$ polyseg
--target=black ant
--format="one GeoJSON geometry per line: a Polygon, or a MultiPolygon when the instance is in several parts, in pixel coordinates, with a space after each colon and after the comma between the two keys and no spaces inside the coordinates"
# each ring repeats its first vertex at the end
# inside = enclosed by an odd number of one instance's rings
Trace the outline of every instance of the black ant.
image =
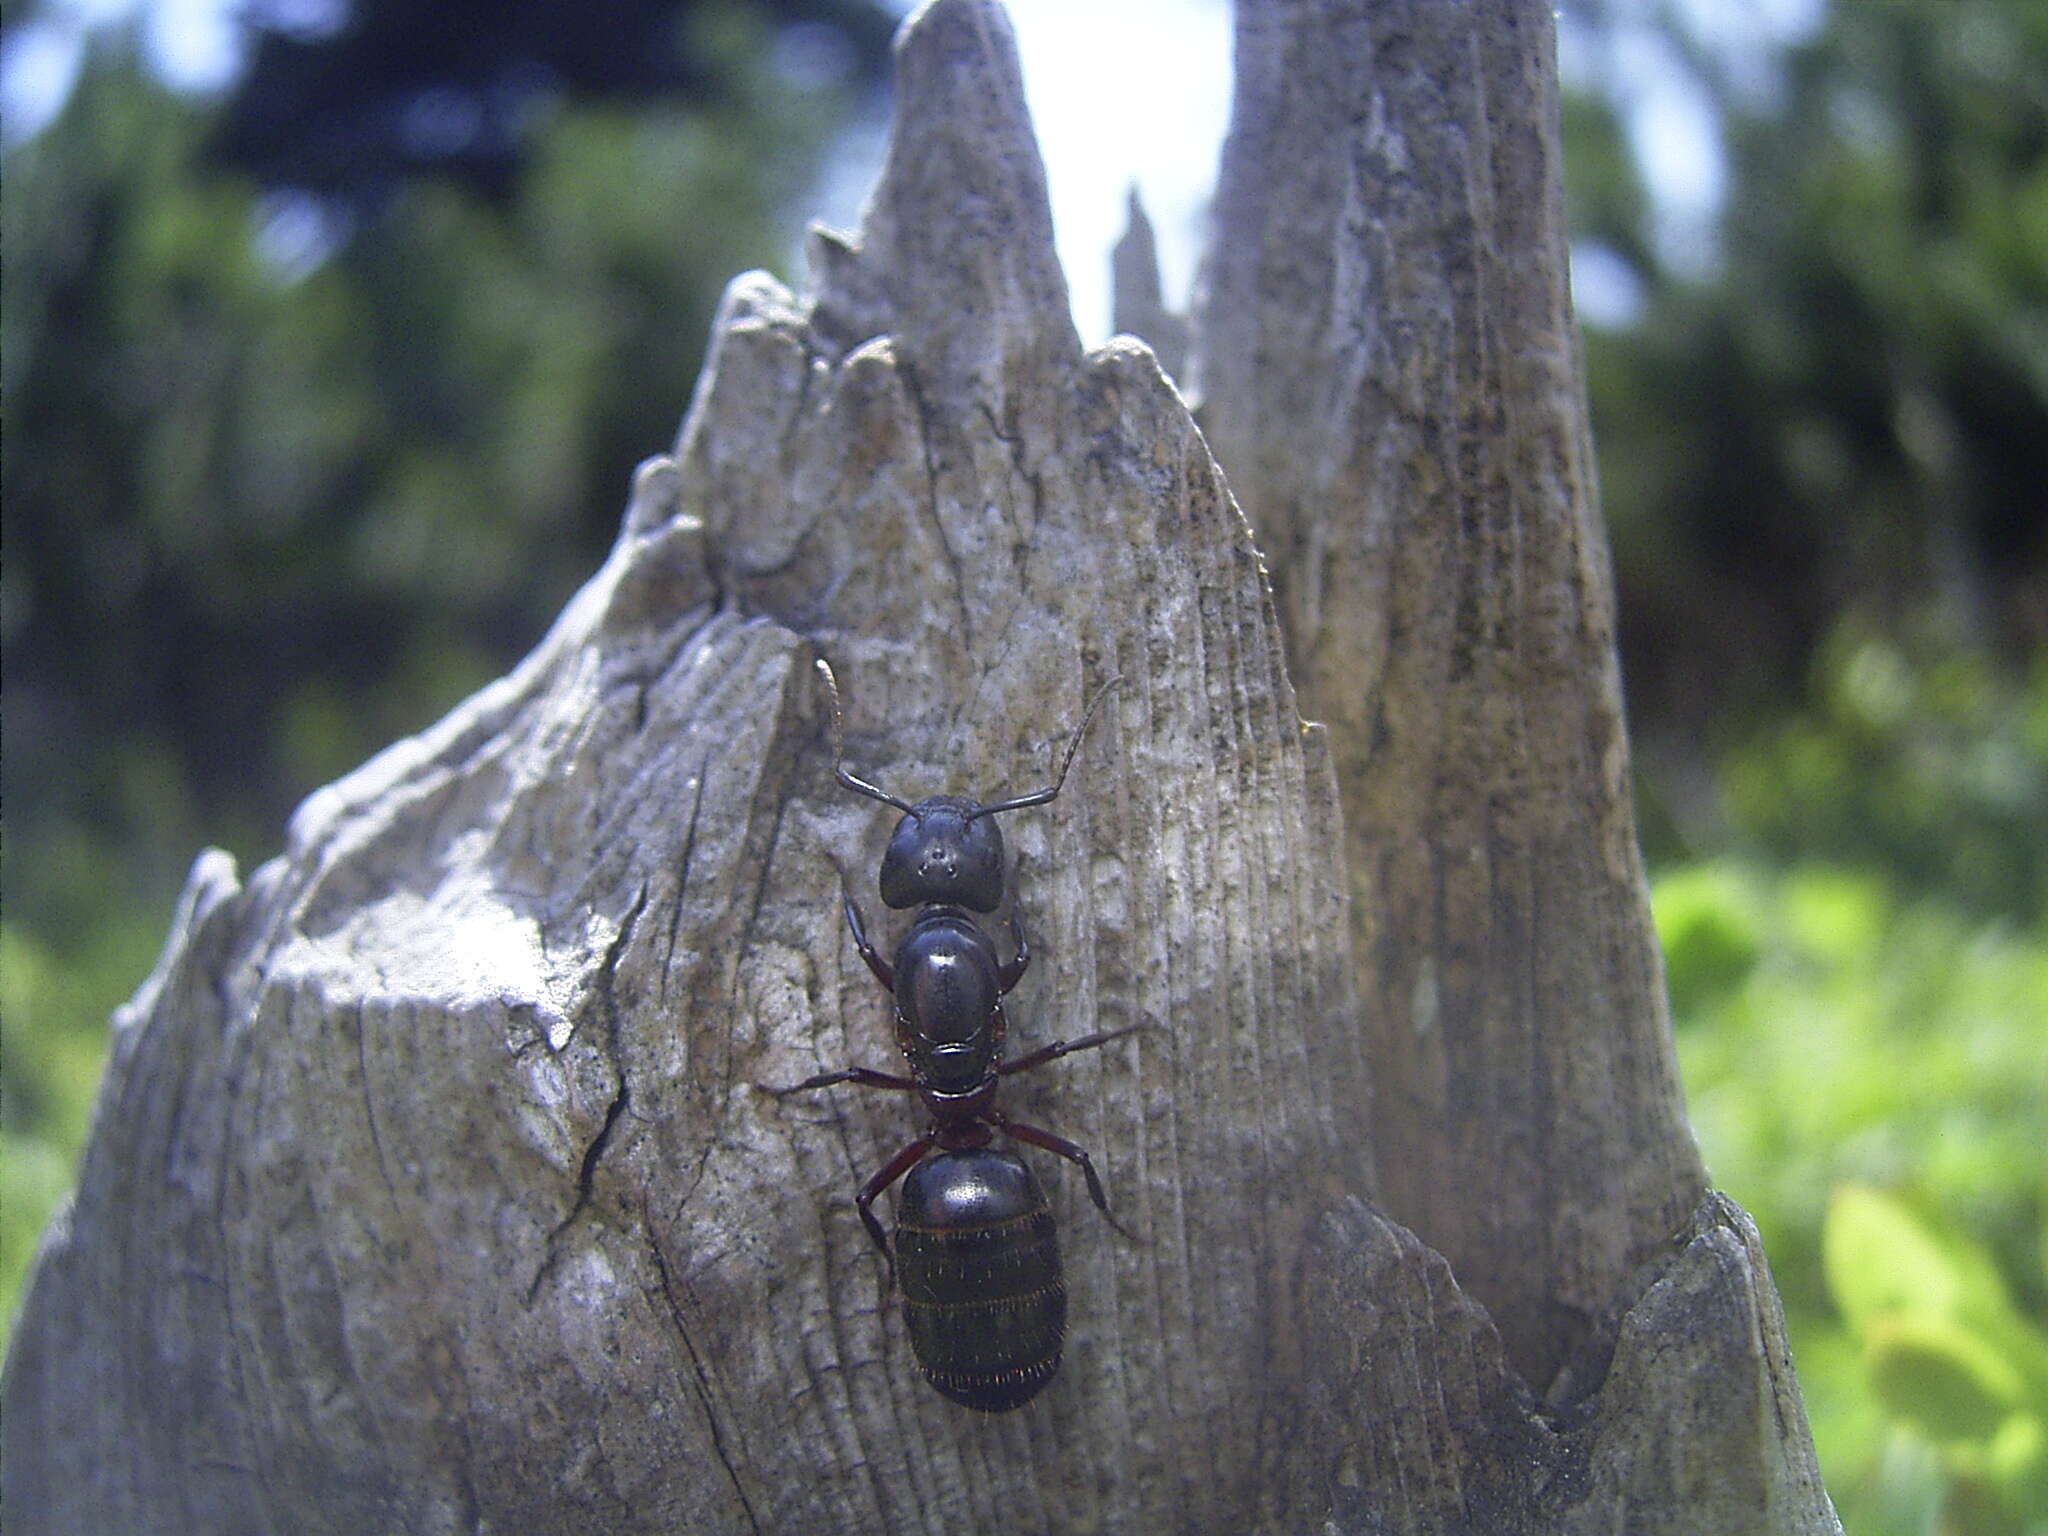
{"type": "Polygon", "coordinates": [[[935,796],[913,804],[855,776],[845,765],[842,711],[833,671],[817,661],[834,713],[835,776],[842,786],[903,812],[883,857],[879,880],[882,899],[891,909],[919,908],[890,962],[869,943],[860,906],[848,895],[843,908],[857,953],[894,1001],[896,1040],[911,1074],[907,1077],[856,1067],[823,1073],[786,1088],[763,1088],[777,1098],[842,1083],[919,1094],[930,1118],[925,1129],[866,1181],[855,1197],[860,1219],[886,1261],[892,1250],[871,1204],[902,1178],[894,1254],[914,1353],[927,1379],[948,1398],[988,1412],[1016,1408],[1036,1394],[1058,1369],[1066,1310],[1054,1225],[1046,1199],[1026,1163],[989,1145],[997,1132],[1078,1164],[1094,1204],[1120,1233],[1089,1152],[1071,1141],[1008,1117],[996,1104],[1001,1079],[1113,1041],[1144,1026],[1133,1025],[1054,1043],[1006,1061],[1003,1001],[1025,974],[1031,954],[1014,910],[1009,923],[1015,954],[1005,962],[974,917],[1000,905],[1006,880],[1003,839],[992,817],[1056,799],[1099,704],[1121,678],[1107,681],[1090,700],[1051,786],[986,805],[959,796],[935,796]]]}

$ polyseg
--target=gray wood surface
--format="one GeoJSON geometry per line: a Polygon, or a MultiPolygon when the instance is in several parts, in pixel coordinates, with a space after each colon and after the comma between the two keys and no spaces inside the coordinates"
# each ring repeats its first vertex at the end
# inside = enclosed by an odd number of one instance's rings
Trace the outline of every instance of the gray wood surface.
{"type": "Polygon", "coordinates": [[[1305,713],[1328,724],[1343,795],[1354,915],[1378,1103],[1373,1130],[1385,1207],[1441,1251],[1500,1326],[1511,1357],[1533,1383],[1548,1384],[1586,1341],[1617,1285],[1682,1222],[1706,1186],[1680,1101],[1663,978],[1637,850],[1608,571],[1568,275],[1552,28],[1547,4],[1245,0],[1238,13],[1238,90],[1223,162],[1196,362],[1205,425],[1270,563],[1305,713]]]}
{"type": "MultiPolygon", "coordinates": [[[[1403,414],[1391,456],[1426,476],[1417,420],[1488,486],[1543,468],[1506,501],[1343,491],[1328,515],[1339,578],[1304,575],[1301,519],[1266,522],[1297,655],[1334,727],[1304,727],[1260,553],[1180,395],[1143,344],[1077,345],[1007,23],[993,0],[937,0],[905,26],[892,153],[857,235],[815,237],[808,293],[751,274],[731,286],[676,451],[640,467],[616,550],[519,670],[306,803],[280,857],[242,879],[224,854],[200,858],[160,966],[123,1013],[77,1200],[47,1238],[6,1371],[5,1497],[10,1529],[25,1532],[1830,1531],[1762,1253],[1745,1216],[1704,1189],[1681,1119],[1631,833],[1607,606],[1559,268],[1541,281],[1557,353],[1447,382],[1462,344],[1353,359],[1454,410],[1403,414]],[[1092,1148],[1135,1243],[1111,1233],[1067,1169],[1034,1154],[1059,1216],[1072,1305],[1066,1364],[1040,1400],[1000,1418],[959,1410],[922,1385],[851,1194],[919,1125],[901,1097],[851,1088],[777,1102],[752,1087],[889,1057],[888,1006],[844,934],[842,888],[893,938],[871,889],[891,813],[836,787],[817,657],[838,670],[852,766],[900,795],[1015,793],[1046,782],[1092,688],[1120,675],[1059,801],[1008,818],[1014,904],[1036,957],[1010,1008],[1013,1048],[1129,1023],[1146,1030],[1013,1083],[1011,1108],[1092,1148]],[[1395,724],[1392,757],[1359,746],[1357,694],[1395,724]],[[1416,541],[1376,576],[1358,547],[1416,541]],[[1322,635],[1368,659],[1321,667],[1322,635]]],[[[1243,446],[1286,411],[1217,367],[1231,256],[1226,228],[1197,346],[1218,442],[1247,496],[1274,494],[1243,446]]],[[[1411,6],[1484,57],[1496,22],[1517,26],[1521,134],[1555,157],[1544,12],[1411,6]]],[[[1307,4],[1244,11],[1252,44],[1348,23],[1307,4]]],[[[1340,412],[1321,463],[1340,479],[1373,432],[1340,412]]],[[[1520,336],[1482,283],[1464,295],[1478,334],[1520,336]]],[[[1490,196],[1555,196],[1514,158],[1490,196]]],[[[1374,111],[1407,111],[1429,94],[1405,74],[1374,111]]],[[[1250,174],[1244,105],[1224,187],[1250,174]]],[[[1404,53],[1384,46],[1353,60],[1362,80],[1404,53]]]]}

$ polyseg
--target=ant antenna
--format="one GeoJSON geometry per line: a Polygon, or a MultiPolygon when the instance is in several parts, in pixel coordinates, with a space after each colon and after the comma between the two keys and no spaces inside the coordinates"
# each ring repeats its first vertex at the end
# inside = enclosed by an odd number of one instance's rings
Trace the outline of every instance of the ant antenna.
{"type": "Polygon", "coordinates": [[[1048,787],[1011,799],[977,807],[968,812],[964,819],[970,821],[976,818],[1044,804],[1052,800],[1059,794],[1072,762],[1101,703],[1108,693],[1123,680],[1120,674],[1107,680],[1095,693],[1085,709],[1083,718],[1071,739],[1055,781],[1048,787]]]}
{"type": "Polygon", "coordinates": [[[845,787],[859,794],[878,800],[912,816],[917,816],[917,809],[907,802],[853,775],[845,765],[845,754],[842,709],[835,676],[827,661],[820,656],[814,663],[829,695],[832,709],[836,780],[845,787]]]}

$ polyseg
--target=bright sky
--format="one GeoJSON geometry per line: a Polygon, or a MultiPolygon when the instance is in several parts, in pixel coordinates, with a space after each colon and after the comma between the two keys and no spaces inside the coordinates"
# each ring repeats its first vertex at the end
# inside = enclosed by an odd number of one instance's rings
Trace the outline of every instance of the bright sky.
{"type": "MultiPolygon", "coordinates": [[[[1191,289],[1203,217],[1229,109],[1231,31],[1230,0],[1012,0],[1010,9],[1050,184],[1058,240],[1082,337],[1091,344],[1108,336],[1108,253],[1123,227],[1126,191],[1135,183],[1157,231],[1167,301],[1184,309],[1191,289]]],[[[1566,26],[1560,50],[1568,78],[1604,78],[1624,104],[1631,136],[1658,212],[1660,253],[1682,271],[1702,272],[1714,259],[1710,224],[1723,196],[1722,160],[1710,106],[1647,23],[1653,0],[1626,1],[1609,12],[1621,19],[1595,49],[1566,26]]],[[[240,51],[234,12],[244,0],[50,0],[32,23],[13,28],[0,63],[0,132],[11,143],[34,134],[61,107],[76,76],[81,45],[89,29],[140,14],[151,64],[175,87],[213,89],[231,79],[240,51]]],[[[1698,37],[1742,79],[1746,61],[1762,60],[1771,45],[1816,26],[1826,0],[1683,0],[1681,9],[1698,37]]],[[[1628,308],[1625,273],[1602,274],[1597,256],[1580,253],[1579,298],[1589,319],[1618,320],[1628,308]]],[[[841,165],[860,189],[828,188],[821,212],[841,221],[857,206],[874,169],[856,150],[841,165]]],[[[331,17],[342,0],[272,0],[273,7],[307,21],[331,17]]]]}
{"type": "Polygon", "coordinates": [[[1024,0],[1011,6],[1025,81],[1050,185],[1058,245],[1081,335],[1090,344],[1108,338],[1110,322],[1109,265],[1111,248],[1124,229],[1128,190],[1135,184],[1157,232],[1166,298],[1171,308],[1185,309],[1202,240],[1202,226],[1228,117],[1231,85],[1231,10],[1226,0],[1024,0]]]}
{"type": "MultiPolygon", "coordinates": [[[[1135,183],[1157,234],[1166,299],[1172,308],[1186,309],[1230,103],[1232,28],[1230,0],[1010,0],[1028,94],[1047,169],[1057,237],[1082,338],[1095,343],[1109,335],[1109,251],[1123,229],[1125,192],[1135,183]]],[[[1622,102],[1630,138],[1655,207],[1660,255],[1681,273],[1702,274],[1716,259],[1711,227],[1724,197],[1723,159],[1713,107],[1653,24],[1662,0],[1622,0],[1608,9],[1611,24],[1597,51],[1567,27],[1560,38],[1561,69],[1574,81],[1603,80],[1622,102]]],[[[1746,89],[1767,90],[1771,50],[1819,25],[1827,0],[1681,0],[1678,9],[1700,42],[1746,89]]],[[[1575,252],[1575,295],[1587,319],[1617,324],[1634,304],[1633,277],[1615,257],[1575,252]]]]}

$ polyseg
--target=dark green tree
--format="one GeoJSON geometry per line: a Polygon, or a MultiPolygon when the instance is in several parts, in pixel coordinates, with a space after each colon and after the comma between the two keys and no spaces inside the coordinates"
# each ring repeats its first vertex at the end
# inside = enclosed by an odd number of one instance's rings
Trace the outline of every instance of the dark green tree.
{"type": "MultiPolygon", "coordinates": [[[[5,418],[7,797],[17,851],[32,853],[47,826],[78,821],[181,863],[198,840],[267,840],[296,796],[484,679],[528,642],[609,541],[633,463],[666,445],[688,396],[712,304],[731,272],[786,258],[798,203],[878,61],[870,24],[840,79],[782,65],[774,6],[658,7],[692,38],[680,61],[613,90],[591,90],[558,59],[555,87],[528,86],[525,117],[546,125],[505,144],[486,199],[465,161],[397,163],[366,126],[397,114],[394,78],[447,103],[484,65],[434,54],[359,72],[356,99],[336,94],[335,69],[361,60],[354,31],[324,42],[266,42],[241,92],[219,107],[179,99],[152,80],[126,41],[103,39],[60,120],[9,155],[6,175],[5,418]],[[265,140],[273,158],[245,152],[255,102],[277,110],[286,53],[306,94],[290,124],[299,141],[358,145],[347,184],[308,177],[281,130],[265,140]]],[[[491,68],[525,79],[543,67],[482,27],[491,68]]],[[[365,7],[373,21],[417,7],[365,7]]]]}
{"type": "Polygon", "coordinates": [[[2039,846],[2048,827],[2048,783],[2026,739],[2028,667],[2048,643],[2048,12],[2019,0],[1966,0],[1956,5],[1837,5],[1776,63],[1774,83],[1736,83],[1672,21],[1669,31],[1720,109],[1729,168],[1717,266],[1703,277],[1674,273],[1660,260],[1645,198],[1610,105],[1584,96],[1571,107],[1575,228],[1625,261],[1646,295],[1638,320],[1587,338],[1604,496],[1614,533],[1631,709],[1671,812],[1703,740],[1734,761],[1717,808],[1780,850],[1885,859],[1916,884],[1950,883],[1979,906],[2035,913],[2048,898],[2039,846]]]}

